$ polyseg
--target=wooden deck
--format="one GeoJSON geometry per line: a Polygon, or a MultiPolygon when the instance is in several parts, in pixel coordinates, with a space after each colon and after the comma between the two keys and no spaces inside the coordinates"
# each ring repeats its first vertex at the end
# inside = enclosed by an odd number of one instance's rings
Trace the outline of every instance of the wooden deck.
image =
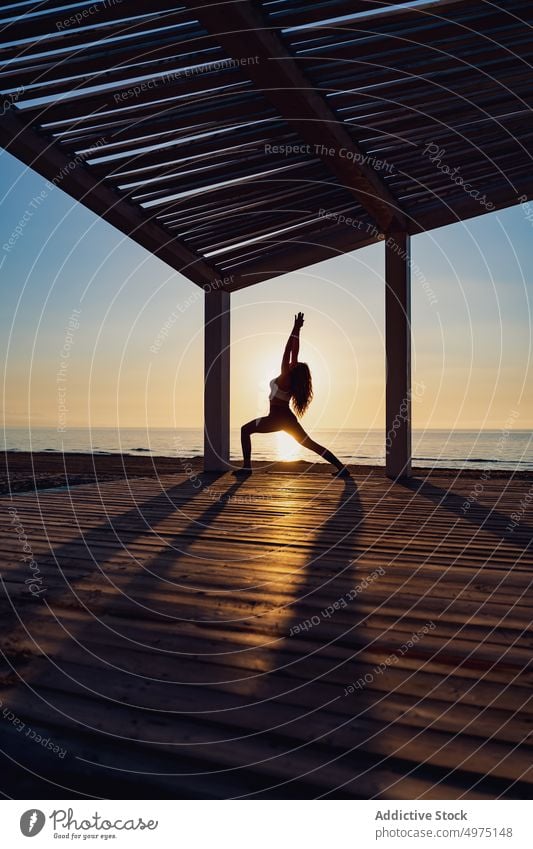
{"type": "Polygon", "coordinates": [[[3,793],[16,798],[118,797],[447,798],[530,798],[533,781],[532,538],[531,481],[471,477],[413,479],[408,486],[392,484],[378,471],[343,482],[324,474],[295,475],[261,473],[240,481],[229,475],[188,479],[178,475],[102,483],[1,499],[2,647],[0,736],[3,793]],[[40,594],[32,597],[29,587],[32,555],[40,594]],[[477,499],[465,513],[462,505],[477,484],[477,499]],[[509,531],[510,515],[523,511],[518,527],[509,531]]]}

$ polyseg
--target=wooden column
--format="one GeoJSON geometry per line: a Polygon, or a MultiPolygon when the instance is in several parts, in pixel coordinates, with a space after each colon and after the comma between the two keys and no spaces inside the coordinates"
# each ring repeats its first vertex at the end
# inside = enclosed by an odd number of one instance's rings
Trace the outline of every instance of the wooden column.
{"type": "Polygon", "coordinates": [[[385,244],[385,278],[386,286],[385,307],[386,361],[386,475],[393,479],[411,476],[411,326],[410,303],[410,236],[404,232],[394,232],[388,234],[385,244]]]}
{"type": "Polygon", "coordinates": [[[229,469],[230,413],[230,293],[222,290],[213,290],[205,294],[204,347],[205,356],[204,366],[204,471],[223,471],[229,469]]]}

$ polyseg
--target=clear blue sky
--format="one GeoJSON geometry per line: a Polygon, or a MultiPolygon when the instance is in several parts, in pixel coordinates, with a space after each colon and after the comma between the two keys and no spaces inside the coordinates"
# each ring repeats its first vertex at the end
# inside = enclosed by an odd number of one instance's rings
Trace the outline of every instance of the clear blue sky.
{"type": "MultiPolygon", "coordinates": [[[[0,246],[4,306],[0,317],[3,355],[6,363],[4,406],[6,423],[56,426],[58,418],[58,372],[71,311],[80,310],[78,328],[71,331],[68,372],[68,425],[193,426],[202,424],[202,297],[198,288],[57,189],[47,190],[45,181],[4,151],[0,156],[2,223],[0,246]],[[149,351],[169,315],[180,313],[157,353],[149,351]],[[3,247],[24,217],[24,227],[10,252],[3,247]]],[[[420,275],[413,274],[413,377],[426,388],[413,410],[415,427],[503,427],[511,409],[520,412],[515,427],[528,429],[533,424],[530,371],[533,225],[521,206],[413,238],[413,260],[432,288],[437,303],[431,303],[421,284],[420,275]]],[[[311,364],[315,378],[315,400],[306,420],[310,427],[382,427],[384,414],[384,310],[383,245],[377,245],[247,289],[232,296],[232,416],[234,425],[264,412],[268,379],[277,373],[281,351],[295,311],[303,309],[307,317],[301,354],[311,364]]]]}

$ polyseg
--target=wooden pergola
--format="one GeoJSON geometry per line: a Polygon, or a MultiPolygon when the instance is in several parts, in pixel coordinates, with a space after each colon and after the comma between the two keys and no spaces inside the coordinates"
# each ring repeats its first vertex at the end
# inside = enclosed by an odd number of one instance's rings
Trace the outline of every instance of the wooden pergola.
{"type": "Polygon", "coordinates": [[[4,113],[0,121],[0,143],[10,152],[205,290],[205,469],[227,469],[229,462],[230,293],[383,239],[386,253],[386,431],[397,434],[387,447],[387,473],[392,479],[410,475],[410,236],[525,201],[533,196],[531,75],[533,6],[529,0],[437,0],[416,5],[368,0],[290,0],[172,3],[156,0],[14,2],[3,7],[0,83],[4,113]]]}

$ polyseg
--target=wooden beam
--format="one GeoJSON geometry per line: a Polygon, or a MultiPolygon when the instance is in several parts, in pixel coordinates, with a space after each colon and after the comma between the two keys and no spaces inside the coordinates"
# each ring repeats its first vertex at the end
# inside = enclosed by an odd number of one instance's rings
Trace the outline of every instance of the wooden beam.
{"type": "Polygon", "coordinates": [[[185,4],[195,15],[208,32],[215,36],[227,54],[240,63],[246,75],[274,106],[310,149],[312,155],[319,156],[343,186],[350,190],[357,200],[372,217],[382,231],[406,229],[406,221],[398,202],[378,175],[366,162],[365,154],[353,140],[343,124],[327,104],[325,96],[317,92],[298,67],[296,62],[275,31],[249,2],[225,2],[214,5],[200,5],[194,0],[185,0],[185,4]]]}
{"type": "Polygon", "coordinates": [[[25,122],[16,112],[16,108],[11,108],[0,123],[0,145],[42,176],[59,187],[68,194],[199,286],[211,285],[220,275],[218,269],[170,235],[150,218],[155,212],[146,211],[121,198],[119,194],[105,185],[91,174],[82,158],[67,156],[25,122]]]}
{"type": "Polygon", "coordinates": [[[204,471],[210,472],[225,471],[230,467],[229,458],[230,424],[230,293],[220,288],[215,288],[205,294],[204,348],[204,471]]]}
{"type": "Polygon", "coordinates": [[[386,473],[389,478],[398,479],[409,477],[411,473],[411,329],[410,306],[410,236],[403,232],[397,232],[389,235],[385,243],[385,281],[386,285],[385,308],[386,380],[386,473]]]}
{"type": "Polygon", "coordinates": [[[419,210],[413,209],[410,227],[410,233],[414,234],[431,230],[444,226],[484,215],[488,212],[505,209],[533,199],[533,176],[528,176],[515,181],[515,185],[507,184],[494,189],[489,184],[486,191],[481,193],[486,195],[487,201],[493,204],[494,209],[487,210],[480,203],[463,192],[459,196],[455,195],[448,200],[437,200],[434,204],[424,207],[419,210]]]}

